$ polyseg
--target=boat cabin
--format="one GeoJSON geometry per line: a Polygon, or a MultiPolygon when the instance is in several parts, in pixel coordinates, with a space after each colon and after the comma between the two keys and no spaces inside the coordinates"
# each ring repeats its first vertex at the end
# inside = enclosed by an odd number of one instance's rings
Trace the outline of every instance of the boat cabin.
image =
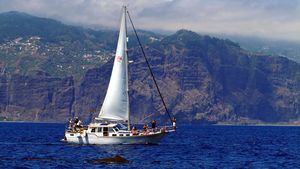
{"type": "Polygon", "coordinates": [[[87,133],[92,133],[99,136],[130,136],[130,131],[127,131],[127,127],[124,125],[120,123],[101,123],[91,123],[88,127],[87,133]]]}

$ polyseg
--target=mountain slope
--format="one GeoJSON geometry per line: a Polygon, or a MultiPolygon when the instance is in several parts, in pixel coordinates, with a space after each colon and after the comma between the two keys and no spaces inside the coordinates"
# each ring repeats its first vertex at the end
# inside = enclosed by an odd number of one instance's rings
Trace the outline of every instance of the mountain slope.
{"type": "MultiPolygon", "coordinates": [[[[183,121],[199,121],[213,123],[267,123],[288,122],[299,119],[300,75],[300,65],[283,57],[273,57],[254,54],[241,48],[236,44],[227,40],[222,40],[205,36],[201,36],[193,32],[182,30],[175,34],[167,37],[156,43],[146,47],[146,51],[164,97],[171,112],[183,121]]],[[[154,112],[164,113],[161,103],[158,97],[143,58],[141,56],[138,47],[131,54],[135,62],[130,66],[131,88],[130,95],[132,99],[131,110],[135,120],[139,123],[145,119],[158,118],[159,114],[154,112]]],[[[98,110],[105,94],[102,91],[106,89],[109,77],[112,63],[107,63],[109,66],[88,71],[79,89],[79,96],[77,102],[77,112],[89,112],[89,109],[98,110]]],[[[86,114],[79,113],[79,115],[85,116],[86,114]]]]}
{"type": "MultiPolygon", "coordinates": [[[[147,32],[140,31],[147,55],[169,109],[180,121],[208,123],[277,123],[282,122],[291,123],[300,119],[300,67],[299,63],[280,57],[259,54],[247,51],[234,42],[201,35],[187,30],[180,30],[174,34],[166,37],[147,32]]],[[[0,51],[0,118],[11,120],[56,121],[63,122],[72,115],[80,116],[87,120],[98,114],[104,98],[112,66],[112,58],[115,48],[116,32],[110,31],[95,31],[63,25],[57,21],[43,19],[43,25],[56,25],[59,33],[48,39],[47,35],[53,30],[44,28],[41,34],[32,34],[33,30],[43,26],[32,21],[24,31],[22,27],[12,28],[16,22],[11,22],[9,27],[1,30],[5,32],[9,28],[11,33],[1,40],[0,51]],[[79,31],[78,36],[73,36],[73,32],[79,31]]],[[[144,60],[134,38],[130,37],[130,47],[129,52],[130,60],[134,60],[129,69],[130,73],[130,91],[132,119],[136,122],[148,121],[155,118],[163,122],[167,119],[144,60]]],[[[20,22],[32,17],[24,14],[7,13],[17,18],[24,17],[20,22]]],[[[35,22],[40,22],[38,18],[33,18],[35,22]]]]}
{"type": "MultiPolygon", "coordinates": [[[[70,76],[74,76],[77,81],[83,75],[89,68],[93,68],[107,62],[113,55],[118,35],[116,31],[98,31],[77,27],[65,25],[55,20],[31,16],[23,13],[16,12],[0,13],[0,66],[4,68],[9,73],[19,73],[27,75],[41,70],[51,75],[59,77],[70,76]]],[[[146,31],[140,31],[142,41],[145,43],[149,43],[160,38],[162,37],[146,31]]],[[[136,40],[130,34],[130,44],[136,44],[136,40]]]]}

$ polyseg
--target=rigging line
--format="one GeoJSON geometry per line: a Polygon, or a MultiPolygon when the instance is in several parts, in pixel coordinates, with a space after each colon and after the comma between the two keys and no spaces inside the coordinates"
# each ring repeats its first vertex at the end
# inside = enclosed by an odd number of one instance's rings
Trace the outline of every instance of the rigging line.
{"type": "Polygon", "coordinates": [[[129,11],[127,11],[128,17],[132,26],[138,42],[141,49],[146,62],[148,67],[153,80],[155,84],[157,90],[161,99],[166,112],[168,115],[170,119],[172,125],[172,119],[170,114],[167,108],[164,100],[159,88],[156,80],[153,73],[151,68],[150,63],[149,63],[143,48],[139,38],[138,36],[135,28],[129,13],[129,11]]]}

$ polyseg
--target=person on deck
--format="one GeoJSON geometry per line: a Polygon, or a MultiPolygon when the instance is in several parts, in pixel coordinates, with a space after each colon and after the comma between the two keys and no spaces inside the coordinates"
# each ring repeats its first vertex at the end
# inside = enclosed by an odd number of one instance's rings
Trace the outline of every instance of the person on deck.
{"type": "Polygon", "coordinates": [[[74,129],[75,131],[79,131],[80,129],[81,128],[82,128],[81,122],[78,117],[75,117],[74,124],[74,129]]]}
{"type": "Polygon", "coordinates": [[[79,118],[77,117],[75,117],[74,122],[74,124],[77,124],[79,120],[79,118]]]}
{"type": "Polygon", "coordinates": [[[156,120],[153,120],[151,124],[152,124],[152,129],[155,133],[156,127],[156,123],[157,125],[156,120]]]}
{"type": "Polygon", "coordinates": [[[82,124],[81,120],[78,120],[77,125],[76,123],[77,127],[82,128],[83,127],[82,124]]]}
{"type": "Polygon", "coordinates": [[[132,130],[131,131],[133,135],[138,135],[138,133],[137,128],[133,126],[132,130]]]}
{"type": "Polygon", "coordinates": [[[174,116],[172,120],[173,129],[176,131],[176,118],[174,116]]]}
{"type": "Polygon", "coordinates": [[[147,134],[148,134],[148,125],[146,123],[143,127],[144,133],[147,134]]]}
{"type": "Polygon", "coordinates": [[[74,125],[73,124],[73,119],[71,117],[69,120],[68,130],[73,130],[74,125]]]}

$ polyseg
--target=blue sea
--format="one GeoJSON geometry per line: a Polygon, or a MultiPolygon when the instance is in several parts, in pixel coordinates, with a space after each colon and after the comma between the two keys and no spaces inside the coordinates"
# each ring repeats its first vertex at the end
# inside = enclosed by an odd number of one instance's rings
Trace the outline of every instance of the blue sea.
{"type": "Polygon", "coordinates": [[[65,124],[31,123],[0,123],[0,168],[107,168],[149,168],[153,169],[162,168],[266,168],[300,168],[300,127],[250,126],[204,126],[193,124],[179,126],[177,132],[169,135],[157,145],[72,145],[60,141],[64,136],[65,124]],[[87,161],[102,158],[113,157],[118,154],[131,162],[127,164],[101,164],[99,165],[91,164],[87,161]]]}

